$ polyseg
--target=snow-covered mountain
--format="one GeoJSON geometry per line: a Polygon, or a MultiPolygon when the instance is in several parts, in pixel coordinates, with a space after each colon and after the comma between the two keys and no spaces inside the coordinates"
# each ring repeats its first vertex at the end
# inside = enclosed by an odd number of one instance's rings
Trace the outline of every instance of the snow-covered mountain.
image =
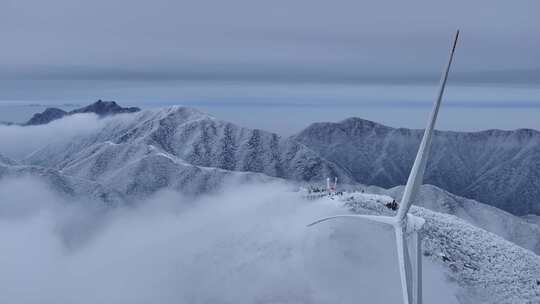
{"type": "Polygon", "coordinates": [[[248,172],[237,172],[213,168],[198,167],[188,164],[170,155],[158,151],[154,148],[150,147],[147,153],[136,158],[122,159],[123,154],[115,155],[113,144],[112,149],[98,154],[92,155],[64,171],[40,166],[9,164],[0,162],[0,181],[4,178],[32,178],[43,182],[58,195],[69,200],[98,202],[109,206],[128,205],[140,200],[144,199],[160,190],[175,190],[185,195],[212,194],[226,184],[239,185],[247,183],[276,181],[276,179],[263,174],[248,172]],[[108,168],[99,167],[108,164],[102,159],[112,155],[108,168]]]}
{"type": "Polygon", "coordinates": [[[116,144],[108,141],[102,143],[98,143],[87,148],[74,155],[74,158],[65,162],[60,165],[64,174],[101,182],[108,185],[130,197],[137,197],[149,195],[159,190],[168,189],[177,190],[185,194],[197,194],[210,193],[226,183],[262,182],[272,180],[270,176],[251,172],[238,172],[215,168],[195,166],[188,163],[171,154],[164,152],[152,145],[138,144],[116,144]]]}
{"type": "Polygon", "coordinates": [[[87,201],[103,203],[106,205],[114,205],[123,204],[126,202],[123,194],[118,191],[113,187],[107,186],[100,183],[63,174],[56,170],[48,168],[31,166],[15,165],[10,165],[0,162],[0,180],[6,178],[30,178],[37,179],[43,182],[58,195],[69,200],[87,201]]]}
{"type": "MultiPolygon", "coordinates": [[[[426,223],[423,228],[423,256],[441,265],[446,269],[446,273],[464,290],[465,294],[458,294],[459,303],[540,303],[540,257],[531,251],[522,248],[496,235],[470,224],[455,216],[432,211],[418,206],[413,206],[410,212],[425,219],[426,223]]],[[[339,199],[354,212],[364,214],[392,215],[395,213],[384,206],[385,202],[391,201],[391,197],[360,193],[346,194],[339,199]]]]}
{"type": "Polygon", "coordinates": [[[291,139],[284,139],[275,134],[256,129],[243,128],[228,122],[219,120],[197,110],[181,107],[172,107],[163,109],[143,111],[135,114],[117,116],[108,120],[104,127],[93,133],[60,143],[51,144],[33,153],[21,162],[28,164],[58,169],[75,176],[98,180],[110,178],[119,172],[137,164],[147,171],[138,171],[138,178],[145,174],[160,169],[167,170],[166,166],[160,166],[160,162],[167,162],[171,165],[188,170],[205,167],[213,168],[214,172],[225,172],[220,170],[261,173],[268,176],[300,181],[313,181],[322,180],[328,176],[338,176],[343,182],[352,182],[350,174],[335,164],[326,160],[310,149],[291,139]],[[152,165],[150,160],[158,162],[152,165]]]}
{"type": "Polygon", "coordinates": [[[55,108],[47,108],[41,113],[37,113],[32,116],[24,125],[39,125],[46,124],[52,121],[62,118],[68,114],[69,113],[61,109],[55,108]]]}
{"type": "MultiPolygon", "coordinates": [[[[474,200],[458,196],[432,185],[422,185],[415,203],[418,206],[434,211],[448,214],[456,216],[476,226],[498,235],[505,239],[534,252],[540,255],[540,227],[531,220],[530,222],[525,219],[486,204],[478,202],[474,200]]],[[[404,186],[399,186],[389,189],[385,189],[373,186],[367,188],[367,192],[387,195],[397,200],[402,197],[404,186]]]]}
{"type": "MultiPolygon", "coordinates": [[[[434,138],[425,178],[425,183],[432,184],[456,194],[484,202],[517,215],[540,214],[540,132],[528,129],[521,129],[513,131],[490,130],[479,132],[435,132],[434,138]]],[[[323,157],[349,170],[357,182],[388,188],[404,184],[414,160],[423,131],[389,127],[373,122],[357,118],[350,118],[338,123],[315,123],[291,138],[319,153],[323,157]]]]}
{"type": "Polygon", "coordinates": [[[94,103],[87,106],[70,111],[67,115],[71,115],[81,113],[92,113],[96,114],[101,117],[111,115],[127,113],[132,113],[140,111],[140,108],[136,107],[123,107],[119,105],[114,101],[107,101],[99,100],[94,103]]]}

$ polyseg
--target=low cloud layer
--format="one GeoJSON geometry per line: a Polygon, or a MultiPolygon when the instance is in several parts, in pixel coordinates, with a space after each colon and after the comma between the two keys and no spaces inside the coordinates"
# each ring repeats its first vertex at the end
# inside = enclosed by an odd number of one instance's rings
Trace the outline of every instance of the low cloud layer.
{"type": "Polygon", "coordinates": [[[0,153],[14,159],[21,159],[38,149],[43,147],[48,144],[69,139],[78,136],[83,136],[102,127],[108,119],[100,119],[96,114],[76,114],[57,120],[45,125],[33,126],[19,126],[15,125],[7,126],[0,125],[0,153]]]}
{"type": "Polygon", "coordinates": [[[8,156],[16,159],[21,158],[41,147],[47,144],[60,140],[64,140],[67,138],[85,134],[98,129],[102,126],[101,122],[96,114],[78,114],[61,119],[42,126],[0,126],[0,141],[1,145],[0,152],[8,156]]]}
{"type": "MultiPolygon", "coordinates": [[[[372,226],[344,222],[307,229],[306,224],[320,217],[345,211],[332,201],[306,201],[282,185],[259,185],[225,190],[218,196],[210,196],[194,200],[184,198],[175,193],[163,192],[148,200],[127,208],[120,208],[103,213],[89,204],[62,200],[35,179],[0,180],[0,283],[2,287],[0,302],[5,303],[331,303],[357,303],[359,299],[372,303],[387,303],[399,301],[400,293],[391,231],[372,226]]],[[[425,268],[426,300],[439,303],[455,303],[452,294],[454,287],[447,283],[440,269],[428,262],[425,268]],[[447,297],[449,302],[440,302],[447,297]]]]}

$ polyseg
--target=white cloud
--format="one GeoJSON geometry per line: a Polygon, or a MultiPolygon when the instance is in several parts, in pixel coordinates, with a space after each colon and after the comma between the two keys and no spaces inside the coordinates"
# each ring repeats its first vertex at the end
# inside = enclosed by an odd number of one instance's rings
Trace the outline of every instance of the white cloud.
{"type": "MultiPolygon", "coordinates": [[[[305,201],[282,185],[264,185],[235,188],[224,191],[217,196],[208,196],[193,201],[170,192],[164,192],[135,206],[120,208],[101,215],[91,208],[80,203],[63,201],[50,192],[38,181],[25,179],[3,180],[0,184],[0,278],[0,302],[5,303],[327,303],[332,302],[357,303],[359,299],[372,303],[383,300],[389,304],[400,296],[391,234],[378,227],[348,223],[321,226],[313,229],[306,228],[306,224],[319,217],[344,211],[332,201],[305,201]]],[[[439,303],[447,295],[451,301],[453,287],[446,282],[439,269],[428,263],[425,268],[427,299],[439,303]]]]}
{"type": "Polygon", "coordinates": [[[5,155],[14,159],[21,159],[33,152],[37,149],[42,147],[49,143],[65,140],[81,135],[87,134],[98,129],[103,126],[107,119],[99,119],[97,115],[93,114],[75,114],[52,122],[48,124],[36,126],[4,126],[0,125],[0,153],[5,155]]]}

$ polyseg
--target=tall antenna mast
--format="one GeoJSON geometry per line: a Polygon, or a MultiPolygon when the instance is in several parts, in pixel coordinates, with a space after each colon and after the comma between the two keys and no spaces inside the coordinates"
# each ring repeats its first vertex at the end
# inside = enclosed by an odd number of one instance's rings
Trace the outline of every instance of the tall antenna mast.
{"type": "Polygon", "coordinates": [[[378,216],[351,214],[345,215],[339,215],[321,219],[307,226],[311,226],[329,220],[339,218],[348,218],[372,221],[390,225],[393,226],[395,232],[403,300],[403,304],[422,304],[422,264],[421,241],[421,228],[425,221],[423,218],[417,217],[408,213],[421,185],[429,154],[434,128],[454,55],[459,36],[459,30],[457,30],[454,37],[449,59],[446,65],[441,78],[437,97],[434,104],[418,151],[406,184],[403,196],[397,214],[391,217],[387,216],[378,216]],[[412,263],[410,256],[407,236],[412,234],[413,246],[414,263],[412,263]]]}

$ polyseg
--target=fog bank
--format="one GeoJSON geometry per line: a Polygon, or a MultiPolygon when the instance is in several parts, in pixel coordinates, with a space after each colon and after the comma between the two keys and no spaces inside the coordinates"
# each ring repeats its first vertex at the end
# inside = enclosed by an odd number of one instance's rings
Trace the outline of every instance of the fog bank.
{"type": "MultiPolygon", "coordinates": [[[[227,189],[218,196],[208,196],[194,201],[170,192],[163,192],[133,207],[116,209],[103,214],[88,204],[63,201],[47,190],[41,182],[28,179],[4,180],[0,181],[0,283],[2,287],[0,302],[5,303],[327,303],[357,303],[359,298],[372,303],[387,303],[399,301],[400,295],[392,233],[380,227],[350,223],[339,223],[308,228],[306,224],[322,216],[344,212],[333,200],[305,201],[282,185],[261,185],[227,189]]],[[[453,287],[447,283],[440,269],[428,262],[424,270],[426,298],[439,303],[456,303],[452,299],[453,287]],[[449,302],[440,302],[447,297],[449,302]]]]}
{"type": "Polygon", "coordinates": [[[101,128],[106,121],[111,118],[100,119],[96,114],[77,114],[68,116],[44,125],[32,126],[20,126],[14,125],[6,126],[0,125],[0,153],[5,155],[14,159],[21,159],[38,149],[49,143],[84,135],[101,128]]]}

